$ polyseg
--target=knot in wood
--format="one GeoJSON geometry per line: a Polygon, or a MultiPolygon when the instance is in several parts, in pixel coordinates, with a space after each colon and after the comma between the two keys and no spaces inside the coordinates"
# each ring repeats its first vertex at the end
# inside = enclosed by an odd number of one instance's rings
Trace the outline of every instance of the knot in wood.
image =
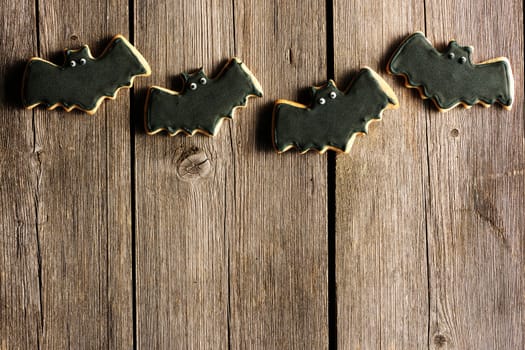
{"type": "Polygon", "coordinates": [[[436,334],[433,340],[435,345],[439,348],[445,346],[447,342],[447,338],[445,335],[441,334],[436,334]]]}
{"type": "Polygon", "coordinates": [[[205,152],[201,150],[192,150],[192,152],[183,154],[179,162],[177,172],[180,179],[187,181],[195,181],[206,177],[210,172],[212,168],[211,163],[207,156],[205,152]]]}

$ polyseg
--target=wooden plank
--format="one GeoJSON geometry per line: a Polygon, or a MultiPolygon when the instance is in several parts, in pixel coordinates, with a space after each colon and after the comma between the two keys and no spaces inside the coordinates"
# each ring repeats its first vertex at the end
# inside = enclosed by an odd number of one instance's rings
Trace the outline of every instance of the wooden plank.
{"type": "Polygon", "coordinates": [[[309,86],[323,83],[326,78],[326,42],[325,1],[294,2],[277,0],[270,6],[257,1],[239,0],[235,2],[235,53],[248,62],[265,90],[265,97],[254,102],[232,126],[231,140],[234,171],[234,193],[229,197],[232,222],[228,222],[231,304],[231,348],[239,349],[322,349],[328,346],[327,287],[327,194],[326,157],[315,153],[300,155],[294,150],[278,156],[271,147],[271,115],[274,99],[285,98],[309,103],[308,96],[304,93],[309,86]]]}
{"type": "Polygon", "coordinates": [[[39,345],[42,334],[42,309],[39,278],[41,271],[39,267],[40,252],[36,213],[36,204],[38,180],[38,158],[34,148],[34,141],[32,112],[20,108],[21,78],[25,64],[24,59],[32,56],[36,51],[35,7],[31,1],[12,2],[8,1],[0,1],[0,18],[24,17],[26,21],[8,21],[0,32],[0,74],[0,119],[3,126],[0,131],[0,349],[35,348],[39,345]]]}
{"type": "Polygon", "coordinates": [[[337,331],[339,347],[345,349],[417,349],[426,347],[428,318],[425,209],[428,187],[425,127],[425,110],[413,92],[404,88],[401,80],[387,76],[385,69],[389,56],[405,35],[416,29],[424,29],[424,1],[387,1],[349,2],[334,0],[334,52],[335,76],[343,88],[359,68],[366,65],[377,71],[393,88],[400,101],[400,109],[393,111],[385,111],[382,121],[371,125],[369,135],[357,139],[349,155],[339,155],[336,159],[336,241],[337,331]]]}
{"type": "MultiPolygon", "coordinates": [[[[326,246],[325,159],[316,155],[301,157],[295,154],[278,157],[268,146],[270,139],[271,101],[281,96],[293,97],[297,89],[319,81],[324,71],[324,50],[315,51],[299,41],[301,33],[290,19],[294,9],[282,4],[274,22],[274,10],[260,5],[238,2],[234,4],[235,10],[227,4],[219,6],[210,1],[200,1],[190,6],[172,3],[160,8],[148,8],[145,16],[136,16],[136,40],[150,54],[156,79],[146,82],[171,87],[174,74],[204,65],[207,71],[217,71],[221,63],[234,54],[242,58],[264,85],[282,80],[283,85],[275,89],[261,102],[252,101],[248,109],[240,110],[234,122],[225,122],[216,138],[144,136],[141,126],[136,138],[137,206],[137,261],[138,345],[145,348],[153,344],[159,348],[188,347],[237,348],[250,344],[253,348],[326,344],[326,246]],[[211,166],[210,174],[187,179],[181,177],[181,165],[188,156],[202,151],[211,166]],[[291,33],[290,37],[276,46],[270,44],[274,29],[291,33]],[[299,55],[295,62],[285,61],[290,51],[299,55]],[[298,66],[307,73],[300,79],[294,75],[298,66]],[[257,107],[266,106],[264,115],[257,114],[257,107]],[[295,220],[306,221],[303,227],[294,226],[295,220]],[[273,174],[262,172],[261,169],[271,169],[273,174]],[[276,173],[282,173],[282,180],[277,179],[276,173]]],[[[307,37],[323,43],[323,21],[307,32],[307,37]]],[[[310,20],[325,10],[317,3],[305,13],[310,20]]],[[[143,8],[143,3],[137,2],[134,8],[143,8]]]]}
{"type": "MultiPolygon", "coordinates": [[[[203,348],[223,349],[228,347],[228,249],[227,241],[233,214],[233,187],[235,179],[230,131],[231,125],[246,117],[245,110],[239,112],[235,121],[225,121],[219,133],[213,138],[197,135],[190,138],[180,135],[171,138],[163,134],[148,136],[144,133],[142,113],[137,115],[136,148],[136,252],[137,286],[137,326],[138,348],[175,349],[203,348]],[[205,167],[191,167],[188,175],[187,166],[196,160],[205,167]]],[[[233,4],[204,0],[198,0],[190,4],[178,1],[167,1],[161,6],[154,6],[142,1],[135,1],[135,41],[148,55],[153,70],[152,78],[139,81],[140,97],[136,108],[141,111],[146,87],[153,84],[173,89],[182,85],[176,78],[179,73],[196,70],[202,65],[209,76],[214,76],[233,53],[233,4]]]]}
{"type": "Polygon", "coordinates": [[[525,263],[524,259],[525,225],[525,159],[523,105],[523,1],[500,2],[471,0],[466,1],[436,0],[426,2],[427,16],[427,32],[430,40],[442,50],[452,37],[461,45],[474,45],[473,61],[478,62],[499,56],[509,57],[515,77],[516,97],[512,111],[508,112],[498,106],[488,109],[476,106],[469,110],[458,108],[441,115],[431,107],[429,115],[429,149],[431,204],[428,209],[429,223],[430,292],[430,349],[523,349],[525,316],[523,299],[525,263]]]}
{"type": "MultiPolygon", "coordinates": [[[[43,108],[35,109],[35,147],[38,174],[35,197],[37,209],[38,232],[40,237],[43,323],[41,346],[47,348],[131,348],[133,340],[132,332],[131,237],[130,184],[129,91],[122,90],[115,101],[105,101],[94,116],[79,112],[48,111],[43,108]]],[[[127,1],[83,1],[72,6],[67,0],[39,1],[40,56],[62,62],[61,51],[64,47],[78,47],[82,43],[88,44],[97,57],[113,35],[119,33],[127,35],[128,27],[127,1]],[[70,40],[73,35],[78,36],[78,41],[70,40]]]]}

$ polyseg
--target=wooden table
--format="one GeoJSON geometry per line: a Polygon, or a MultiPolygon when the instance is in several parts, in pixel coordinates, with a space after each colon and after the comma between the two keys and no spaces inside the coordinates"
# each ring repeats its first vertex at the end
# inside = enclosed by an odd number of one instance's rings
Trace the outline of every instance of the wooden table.
{"type": "Polygon", "coordinates": [[[134,1],[0,0],[0,73],[0,349],[131,349],[523,349],[525,341],[525,130],[523,108],[523,1],[438,0],[300,1],[203,0],[158,2],[134,1]],[[349,155],[273,153],[270,135],[272,102],[279,97],[308,102],[307,88],[333,77],[344,87],[364,64],[383,75],[399,97],[401,109],[385,112],[383,121],[372,125],[369,135],[358,139],[349,155]],[[497,106],[486,110],[480,106],[441,113],[384,71],[387,59],[403,37],[421,29],[440,50],[454,37],[463,45],[475,45],[475,62],[502,55],[510,58],[516,82],[516,101],[511,113],[497,106]],[[38,56],[61,63],[61,49],[86,43],[97,56],[111,37],[119,32],[128,37],[144,55],[152,67],[151,78],[137,78],[134,90],[122,90],[115,101],[106,101],[94,116],[73,112],[21,109],[19,93],[22,73],[28,57],[38,56]],[[214,75],[231,55],[241,57],[263,85],[265,95],[237,113],[235,120],[225,122],[216,138],[146,136],[141,113],[147,86],[181,87],[176,75],[202,66],[214,75]]]}

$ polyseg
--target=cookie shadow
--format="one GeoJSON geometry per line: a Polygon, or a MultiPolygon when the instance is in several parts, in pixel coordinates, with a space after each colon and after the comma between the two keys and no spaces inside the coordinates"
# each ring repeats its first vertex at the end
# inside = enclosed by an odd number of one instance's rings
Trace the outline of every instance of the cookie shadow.
{"type": "Polygon", "coordinates": [[[5,72],[3,88],[3,101],[6,106],[12,108],[23,108],[22,99],[22,88],[24,72],[26,64],[26,61],[21,60],[17,60],[9,64],[5,68],[5,72]]]}
{"type": "Polygon", "coordinates": [[[262,152],[269,152],[273,151],[272,130],[273,107],[274,105],[273,100],[272,102],[268,102],[262,105],[258,110],[256,118],[257,122],[255,132],[255,138],[256,150],[262,152]]]}
{"type": "Polygon", "coordinates": [[[394,39],[396,40],[392,40],[385,51],[385,53],[381,58],[380,63],[379,61],[380,67],[380,72],[386,74],[388,74],[387,67],[391,57],[401,44],[408,34],[401,34],[403,35],[399,35],[394,39]]]}
{"type": "Polygon", "coordinates": [[[143,135],[147,134],[145,129],[144,116],[144,111],[146,99],[148,88],[141,88],[133,87],[131,94],[131,102],[132,100],[131,108],[131,112],[132,124],[134,128],[135,134],[143,135]]]}

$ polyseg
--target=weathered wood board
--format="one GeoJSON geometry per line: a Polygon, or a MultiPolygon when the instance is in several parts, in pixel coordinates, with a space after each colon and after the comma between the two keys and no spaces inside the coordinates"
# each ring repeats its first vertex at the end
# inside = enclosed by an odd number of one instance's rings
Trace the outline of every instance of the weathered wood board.
{"type": "Polygon", "coordinates": [[[425,107],[413,92],[403,87],[400,81],[386,75],[385,67],[390,54],[403,37],[414,30],[424,29],[424,1],[375,1],[348,3],[344,1],[334,1],[334,61],[336,79],[348,82],[360,67],[369,66],[383,76],[398,96],[400,108],[394,111],[388,110],[383,113],[383,120],[372,124],[368,135],[357,138],[350,155],[338,155],[336,162],[336,240],[337,322],[338,345],[344,349],[378,349],[382,348],[417,349],[427,344],[428,307],[425,208],[428,195],[425,107]]]}
{"type": "Polygon", "coordinates": [[[428,149],[430,176],[430,204],[427,208],[429,245],[428,250],[429,261],[430,313],[429,340],[431,349],[522,349],[525,339],[524,287],[525,207],[525,130],[523,108],[523,3],[518,1],[504,3],[471,1],[433,1],[426,4],[427,33],[431,41],[442,48],[453,38],[461,45],[474,45],[473,60],[479,62],[500,56],[507,56],[510,60],[515,80],[516,94],[513,109],[509,112],[497,105],[487,109],[478,105],[467,111],[457,108],[445,114],[436,113],[432,105],[427,116],[428,149]]]}
{"type": "Polygon", "coordinates": [[[415,349],[519,349],[525,342],[524,280],[525,276],[525,124],[523,106],[524,66],[523,1],[429,0],[355,2],[339,0],[301,2],[237,0],[227,1],[84,1],[72,3],[61,0],[9,2],[0,0],[0,119],[4,122],[0,134],[0,349],[66,348],[215,349],[415,349]],[[385,111],[382,121],[371,125],[369,135],[357,139],[349,155],[330,156],[290,151],[278,156],[271,147],[271,114],[274,99],[282,98],[308,103],[307,88],[333,78],[343,88],[365,64],[375,70],[391,85],[400,100],[400,109],[385,111]],[[384,70],[390,54],[405,36],[419,29],[441,50],[451,38],[474,47],[475,62],[503,55],[510,58],[515,78],[516,96],[512,111],[478,106],[441,113],[384,70]],[[144,55],[152,67],[151,78],[138,78],[132,91],[122,89],[116,100],[105,101],[94,117],[80,112],[25,110],[20,107],[21,78],[26,60],[35,55],[61,64],[61,49],[87,43],[97,56],[114,34],[125,34],[144,55]],[[234,120],[225,121],[216,137],[146,136],[143,125],[143,102],[148,85],[180,89],[179,73],[203,68],[213,77],[233,55],[241,58],[259,80],[266,96],[250,100],[247,108],[237,110],[234,120]]]}

